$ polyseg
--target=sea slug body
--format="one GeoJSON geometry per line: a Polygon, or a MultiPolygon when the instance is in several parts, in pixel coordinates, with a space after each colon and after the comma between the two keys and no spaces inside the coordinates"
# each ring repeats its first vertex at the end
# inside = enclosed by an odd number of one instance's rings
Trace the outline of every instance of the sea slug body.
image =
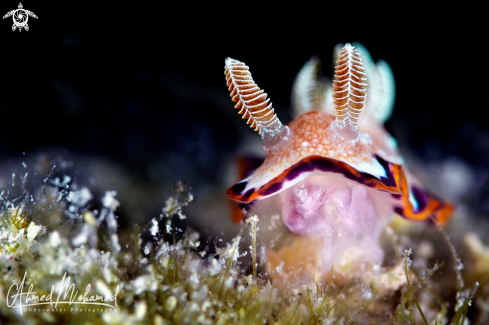
{"type": "Polygon", "coordinates": [[[253,173],[228,189],[227,196],[252,210],[258,210],[252,204],[261,200],[260,207],[270,200],[281,200],[283,223],[295,234],[320,235],[323,239],[323,270],[328,270],[331,265],[341,259],[345,251],[351,248],[362,249],[365,260],[375,265],[382,264],[383,252],[379,245],[379,238],[384,225],[394,213],[411,220],[436,222],[442,225],[449,219],[453,209],[451,204],[428,193],[421,184],[405,167],[396,147],[396,142],[382,126],[392,110],[394,99],[394,82],[390,68],[384,61],[373,63],[367,50],[359,44],[352,46],[348,43],[336,52],[338,58],[332,88],[317,76],[319,61],[313,57],[299,73],[294,86],[293,97],[294,108],[298,116],[288,125],[283,125],[275,113],[266,93],[257,86],[245,64],[228,57],[225,62],[225,72],[227,84],[232,98],[243,117],[262,136],[266,159],[253,173]]]}

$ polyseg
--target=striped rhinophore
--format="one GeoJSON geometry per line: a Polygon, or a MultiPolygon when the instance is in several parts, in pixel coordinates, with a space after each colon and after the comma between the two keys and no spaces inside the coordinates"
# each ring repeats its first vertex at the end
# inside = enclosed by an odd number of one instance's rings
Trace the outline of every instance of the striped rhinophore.
{"type": "Polygon", "coordinates": [[[267,98],[267,94],[257,86],[252,77],[248,67],[242,62],[229,58],[225,59],[225,73],[228,89],[231,93],[232,101],[236,103],[235,108],[240,109],[238,113],[243,115],[242,119],[247,119],[247,124],[252,124],[249,126],[263,136],[263,133],[268,131],[272,132],[281,127],[282,125],[275,113],[269,98],[267,98]]]}
{"type": "Polygon", "coordinates": [[[365,81],[366,81],[363,64],[360,56],[353,46],[346,44],[340,53],[335,70],[335,79],[333,82],[333,103],[336,115],[336,121],[341,122],[350,122],[353,126],[357,126],[361,115],[364,108],[367,94],[365,81]]]}

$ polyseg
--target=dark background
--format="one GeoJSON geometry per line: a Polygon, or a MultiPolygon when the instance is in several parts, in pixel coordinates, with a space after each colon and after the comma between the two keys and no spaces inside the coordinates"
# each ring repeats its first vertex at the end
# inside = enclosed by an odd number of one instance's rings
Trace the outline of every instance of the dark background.
{"type": "MultiPolygon", "coordinates": [[[[287,123],[291,120],[290,93],[294,77],[302,66],[314,54],[322,60],[324,74],[330,77],[332,52],[337,43],[360,42],[369,50],[374,60],[384,59],[391,66],[396,82],[396,101],[394,114],[385,126],[398,139],[401,152],[434,166],[441,161],[451,160],[463,163],[479,180],[468,201],[479,214],[489,213],[487,173],[489,166],[489,120],[483,115],[489,107],[486,29],[480,8],[411,8],[407,2],[394,7],[371,5],[367,8],[334,6],[327,3],[299,8],[299,3],[266,8],[258,5],[240,3],[217,7],[204,2],[200,4],[159,2],[108,3],[23,1],[24,8],[33,11],[40,19],[29,18],[30,31],[12,32],[12,18],[0,20],[1,57],[0,98],[0,159],[7,162],[22,158],[22,152],[33,155],[53,150],[82,157],[101,157],[125,170],[140,183],[149,185],[184,178],[197,189],[203,184],[222,184],[227,162],[248,135],[255,136],[236,113],[228,96],[224,78],[224,59],[229,56],[244,62],[249,66],[258,85],[268,93],[282,121],[287,123]]],[[[0,7],[2,15],[18,6],[18,1],[3,1],[0,7]]],[[[151,211],[161,208],[161,200],[151,211]]],[[[11,170],[1,170],[8,176],[11,170]]]]}

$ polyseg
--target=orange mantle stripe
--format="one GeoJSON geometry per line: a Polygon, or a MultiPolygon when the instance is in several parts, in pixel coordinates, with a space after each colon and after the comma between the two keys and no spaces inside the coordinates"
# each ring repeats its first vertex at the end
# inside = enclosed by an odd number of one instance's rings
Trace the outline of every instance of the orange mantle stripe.
{"type": "Polygon", "coordinates": [[[360,172],[346,163],[338,160],[317,155],[313,155],[302,159],[298,162],[285,170],[279,175],[258,189],[251,189],[245,193],[235,193],[232,186],[225,193],[233,200],[245,203],[249,203],[253,201],[264,197],[277,192],[281,190],[283,184],[287,180],[288,176],[300,169],[306,169],[298,173],[307,172],[312,172],[315,170],[320,170],[328,172],[343,174],[346,178],[364,185],[381,191],[385,191],[394,194],[402,194],[401,190],[399,186],[401,175],[404,174],[401,165],[390,163],[391,170],[386,170],[387,174],[392,173],[393,179],[391,180],[394,184],[390,185],[367,173],[360,172]],[[273,189],[277,186],[277,190],[273,189]],[[251,190],[252,192],[248,193],[251,190]]]}
{"type": "Polygon", "coordinates": [[[436,198],[428,193],[425,192],[426,205],[423,210],[416,212],[409,199],[410,191],[404,171],[402,175],[401,186],[402,194],[401,201],[403,206],[401,215],[407,219],[417,221],[429,221],[436,220],[442,227],[447,222],[453,212],[454,206],[450,203],[436,198]]]}

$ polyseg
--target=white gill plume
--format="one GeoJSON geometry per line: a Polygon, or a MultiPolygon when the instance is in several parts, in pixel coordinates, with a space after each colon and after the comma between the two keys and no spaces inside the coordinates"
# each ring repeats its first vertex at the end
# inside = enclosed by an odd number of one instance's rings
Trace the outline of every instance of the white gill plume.
{"type": "Polygon", "coordinates": [[[367,94],[366,89],[364,67],[360,56],[353,46],[347,43],[343,48],[339,56],[335,70],[335,79],[333,83],[333,103],[335,110],[337,123],[342,124],[348,122],[352,127],[356,128],[365,104],[367,94]]]}
{"type": "Polygon", "coordinates": [[[237,103],[234,108],[240,109],[238,114],[243,114],[243,119],[248,119],[246,124],[251,124],[250,127],[254,128],[264,139],[268,136],[273,138],[282,133],[284,127],[274,112],[272,105],[267,98],[267,94],[257,86],[251,76],[248,66],[241,62],[230,58],[225,59],[225,72],[228,89],[231,93],[232,101],[237,103]]]}
{"type": "Polygon", "coordinates": [[[320,61],[316,56],[312,56],[301,69],[295,78],[292,91],[292,104],[296,117],[306,112],[314,110],[322,110],[325,103],[326,97],[331,84],[331,82],[320,73],[320,61]]]}
{"type": "Polygon", "coordinates": [[[395,98],[395,83],[392,71],[389,65],[385,61],[380,60],[375,64],[368,50],[361,43],[353,43],[354,47],[360,55],[365,69],[366,77],[368,79],[367,92],[368,96],[366,100],[364,111],[368,118],[377,121],[382,124],[390,117],[393,109],[395,98]]]}

